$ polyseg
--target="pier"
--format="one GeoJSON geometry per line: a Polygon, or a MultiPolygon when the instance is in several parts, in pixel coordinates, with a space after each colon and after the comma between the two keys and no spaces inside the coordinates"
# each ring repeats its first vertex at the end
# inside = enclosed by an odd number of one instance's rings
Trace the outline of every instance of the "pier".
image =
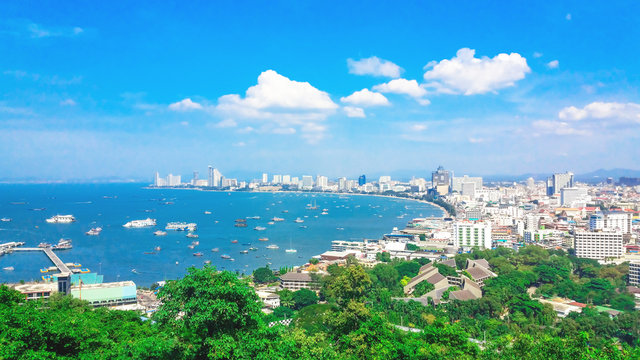
{"type": "Polygon", "coordinates": [[[62,274],[71,274],[72,272],[66,264],[53,252],[51,248],[24,248],[16,247],[11,250],[16,251],[40,251],[44,252],[51,261],[58,269],[62,274]]]}

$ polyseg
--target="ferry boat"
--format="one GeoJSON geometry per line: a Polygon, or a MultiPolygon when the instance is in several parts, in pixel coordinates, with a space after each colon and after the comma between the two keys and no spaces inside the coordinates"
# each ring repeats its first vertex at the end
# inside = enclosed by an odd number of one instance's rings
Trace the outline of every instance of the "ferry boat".
{"type": "Polygon", "coordinates": [[[203,253],[199,252],[195,252],[197,253],[193,253],[193,257],[194,256],[198,257],[203,256],[203,253]]]}
{"type": "Polygon", "coordinates": [[[165,230],[186,231],[193,231],[197,230],[197,224],[195,223],[175,222],[171,222],[166,225],[165,230]]]}
{"type": "Polygon", "coordinates": [[[157,236],[163,236],[167,235],[167,232],[166,231],[158,230],[153,233],[153,234],[157,236]]]}
{"type": "Polygon", "coordinates": [[[96,227],[98,228],[92,228],[84,234],[87,234],[85,235],[95,236],[99,235],[101,233],[102,229],[101,227],[96,227]]]}
{"type": "Polygon", "coordinates": [[[268,239],[270,238],[264,237],[262,238],[260,238],[257,240],[265,242],[270,240],[268,239]]]}
{"type": "Polygon", "coordinates": [[[259,231],[263,231],[266,230],[266,227],[261,226],[257,226],[253,229],[259,231]]]}
{"type": "Polygon", "coordinates": [[[10,222],[13,220],[10,218],[1,218],[0,221],[5,222],[10,222]]]}
{"type": "Polygon", "coordinates": [[[136,220],[130,221],[123,225],[123,227],[130,228],[140,228],[154,226],[156,225],[156,221],[155,219],[147,218],[148,219],[140,220],[136,220]]]}
{"type": "Polygon", "coordinates": [[[269,245],[265,248],[270,249],[279,249],[279,246],[274,244],[270,244],[272,245],[269,245]]]}
{"type": "Polygon", "coordinates": [[[271,221],[276,222],[280,222],[286,220],[283,218],[277,217],[273,217],[271,220],[271,221]]]}
{"type": "Polygon", "coordinates": [[[298,218],[295,219],[294,222],[299,223],[303,223],[304,221],[304,220],[298,217],[298,218]]]}
{"type": "Polygon", "coordinates": [[[70,223],[76,221],[76,220],[73,215],[56,215],[52,217],[47,219],[46,220],[47,223],[70,223]]]}
{"type": "Polygon", "coordinates": [[[69,239],[60,239],[58,243],[50,247],[53,249],[58,250],[71,249],[72,247],[71,242],[73,242],[69,239]]]}
{"type": "Polygon", "coordinates": [[[195,234],[190,232],[190,233],[187,234],[186,237],[191,238],[199,238],[199,235],[195,234]]]}

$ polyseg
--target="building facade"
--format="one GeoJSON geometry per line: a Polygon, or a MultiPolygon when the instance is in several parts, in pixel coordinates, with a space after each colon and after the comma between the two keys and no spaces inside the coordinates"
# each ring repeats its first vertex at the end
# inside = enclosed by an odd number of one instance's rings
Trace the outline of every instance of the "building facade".
{"type": "Polygon", "coordinates": [[[492,227],[490,222],[480,221],[460,221],[453,224],[453,235],[454,247],[461,248],[470,248],[491,249],[492,245],[492,227]]]}
{"type": "Polygon", "coordinates": [[[574,243],[577,258],[587,258],[599,260],[603,260],[611,258],[619,258],[624,255],[623,238],[623,233],[620,231],[576,231],[574,237],[574,243]]]}

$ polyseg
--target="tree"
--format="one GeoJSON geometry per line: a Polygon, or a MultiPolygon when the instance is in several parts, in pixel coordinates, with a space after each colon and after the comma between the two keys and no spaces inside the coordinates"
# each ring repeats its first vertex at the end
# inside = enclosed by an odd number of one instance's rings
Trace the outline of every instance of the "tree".
{"type": "Polygon", "coordinates": [[[458,276],[458,275],[455,269],[447,265],[440,263],[435,263],[434,266],[439,269],[438,270],[440,274],[446,277],[447,276],[458,276]]]}
{"type": "Polygon", "coordinates": [[[277,279],[274,275],[272,270],[267,267],[261,267],[253,271],[253,276],[254,282],[261,284],[268,283],[275,281],[277,279]]]}
{"type": "Polygon", "coordinates": [[[279,294],[281,307],[285,307],[292,308],[295,306],[295,302],[293,298],[293,294],[294,294],[291,290],[285,289],[282,290],[277,293],[279,294]]]}
{"type": "Polygon", "coordinates": [[[414,296],[419,297],[435,289],[434,285],[430,283],[427,281],[422,281],[415,286],[413,294],[414,296]]]}
{"type": "Polygon", "coordinates": [[[316,258],[311,258],[309,261],[309,263],[315,265],[319,263],[319,260],[316,258]]]}
{"type": "Polygon", "coordinates": [[[418,273],[421,266],[420,264],[414,261],[403,261],[396,263],[394,266],[398,273],[400,277],[408,276],[409,277],[415,277],[418,273]]]}
{"type": "Polygon", "coordinates": [[[308,289],[301,289],[293,293],[294,309],[298,310],[307,306],[315,304],[318,302],[318,297],[315,292],[308,289]]]}
{"type": "Polygon", "coordinates": [[[360,301],[365,297],[372,284],[372,282],[369,276],[360,265],[354,265],[345,268],[345,271],[334,279],[328,284],[329,294],[336,299],[339,304],[345,304],[350,300],[360,301]]]}
{"type": "Polygon", "coordinates": [[[392,265],[384,263],[380,263],[375,266],[372,270],[372,274],[376,277],[380,285],[389,289],[393,289],[397,285],[399,274],[397,270],[392,265]]]}
{"type": "Polygon", "coordinates": [[[391,258],[390,259],[390,254],[387,252],[378,252],[380,253],[376,253],[376,260],[383,262],[390,262],[391,258]]]}

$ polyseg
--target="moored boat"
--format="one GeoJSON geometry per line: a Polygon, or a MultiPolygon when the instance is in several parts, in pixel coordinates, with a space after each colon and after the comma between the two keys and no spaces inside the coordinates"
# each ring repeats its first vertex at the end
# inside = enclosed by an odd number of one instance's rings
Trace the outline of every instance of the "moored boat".
{"type": "Polygon", "coordinates": [[[148,219],[138,220],[134,220],[130,221],[123,225],[123,227],[130,228],[140,228],[154,226],[156,225],[156,221],[155,219],[147,218],[148,219]]]}
{"type": "Polygon", "coordinates": [[[76,221],[76,220],[73,215],[56,215],[52,217],[47,219],[46,220],[47,223],[70,223],[76,221]]]}

